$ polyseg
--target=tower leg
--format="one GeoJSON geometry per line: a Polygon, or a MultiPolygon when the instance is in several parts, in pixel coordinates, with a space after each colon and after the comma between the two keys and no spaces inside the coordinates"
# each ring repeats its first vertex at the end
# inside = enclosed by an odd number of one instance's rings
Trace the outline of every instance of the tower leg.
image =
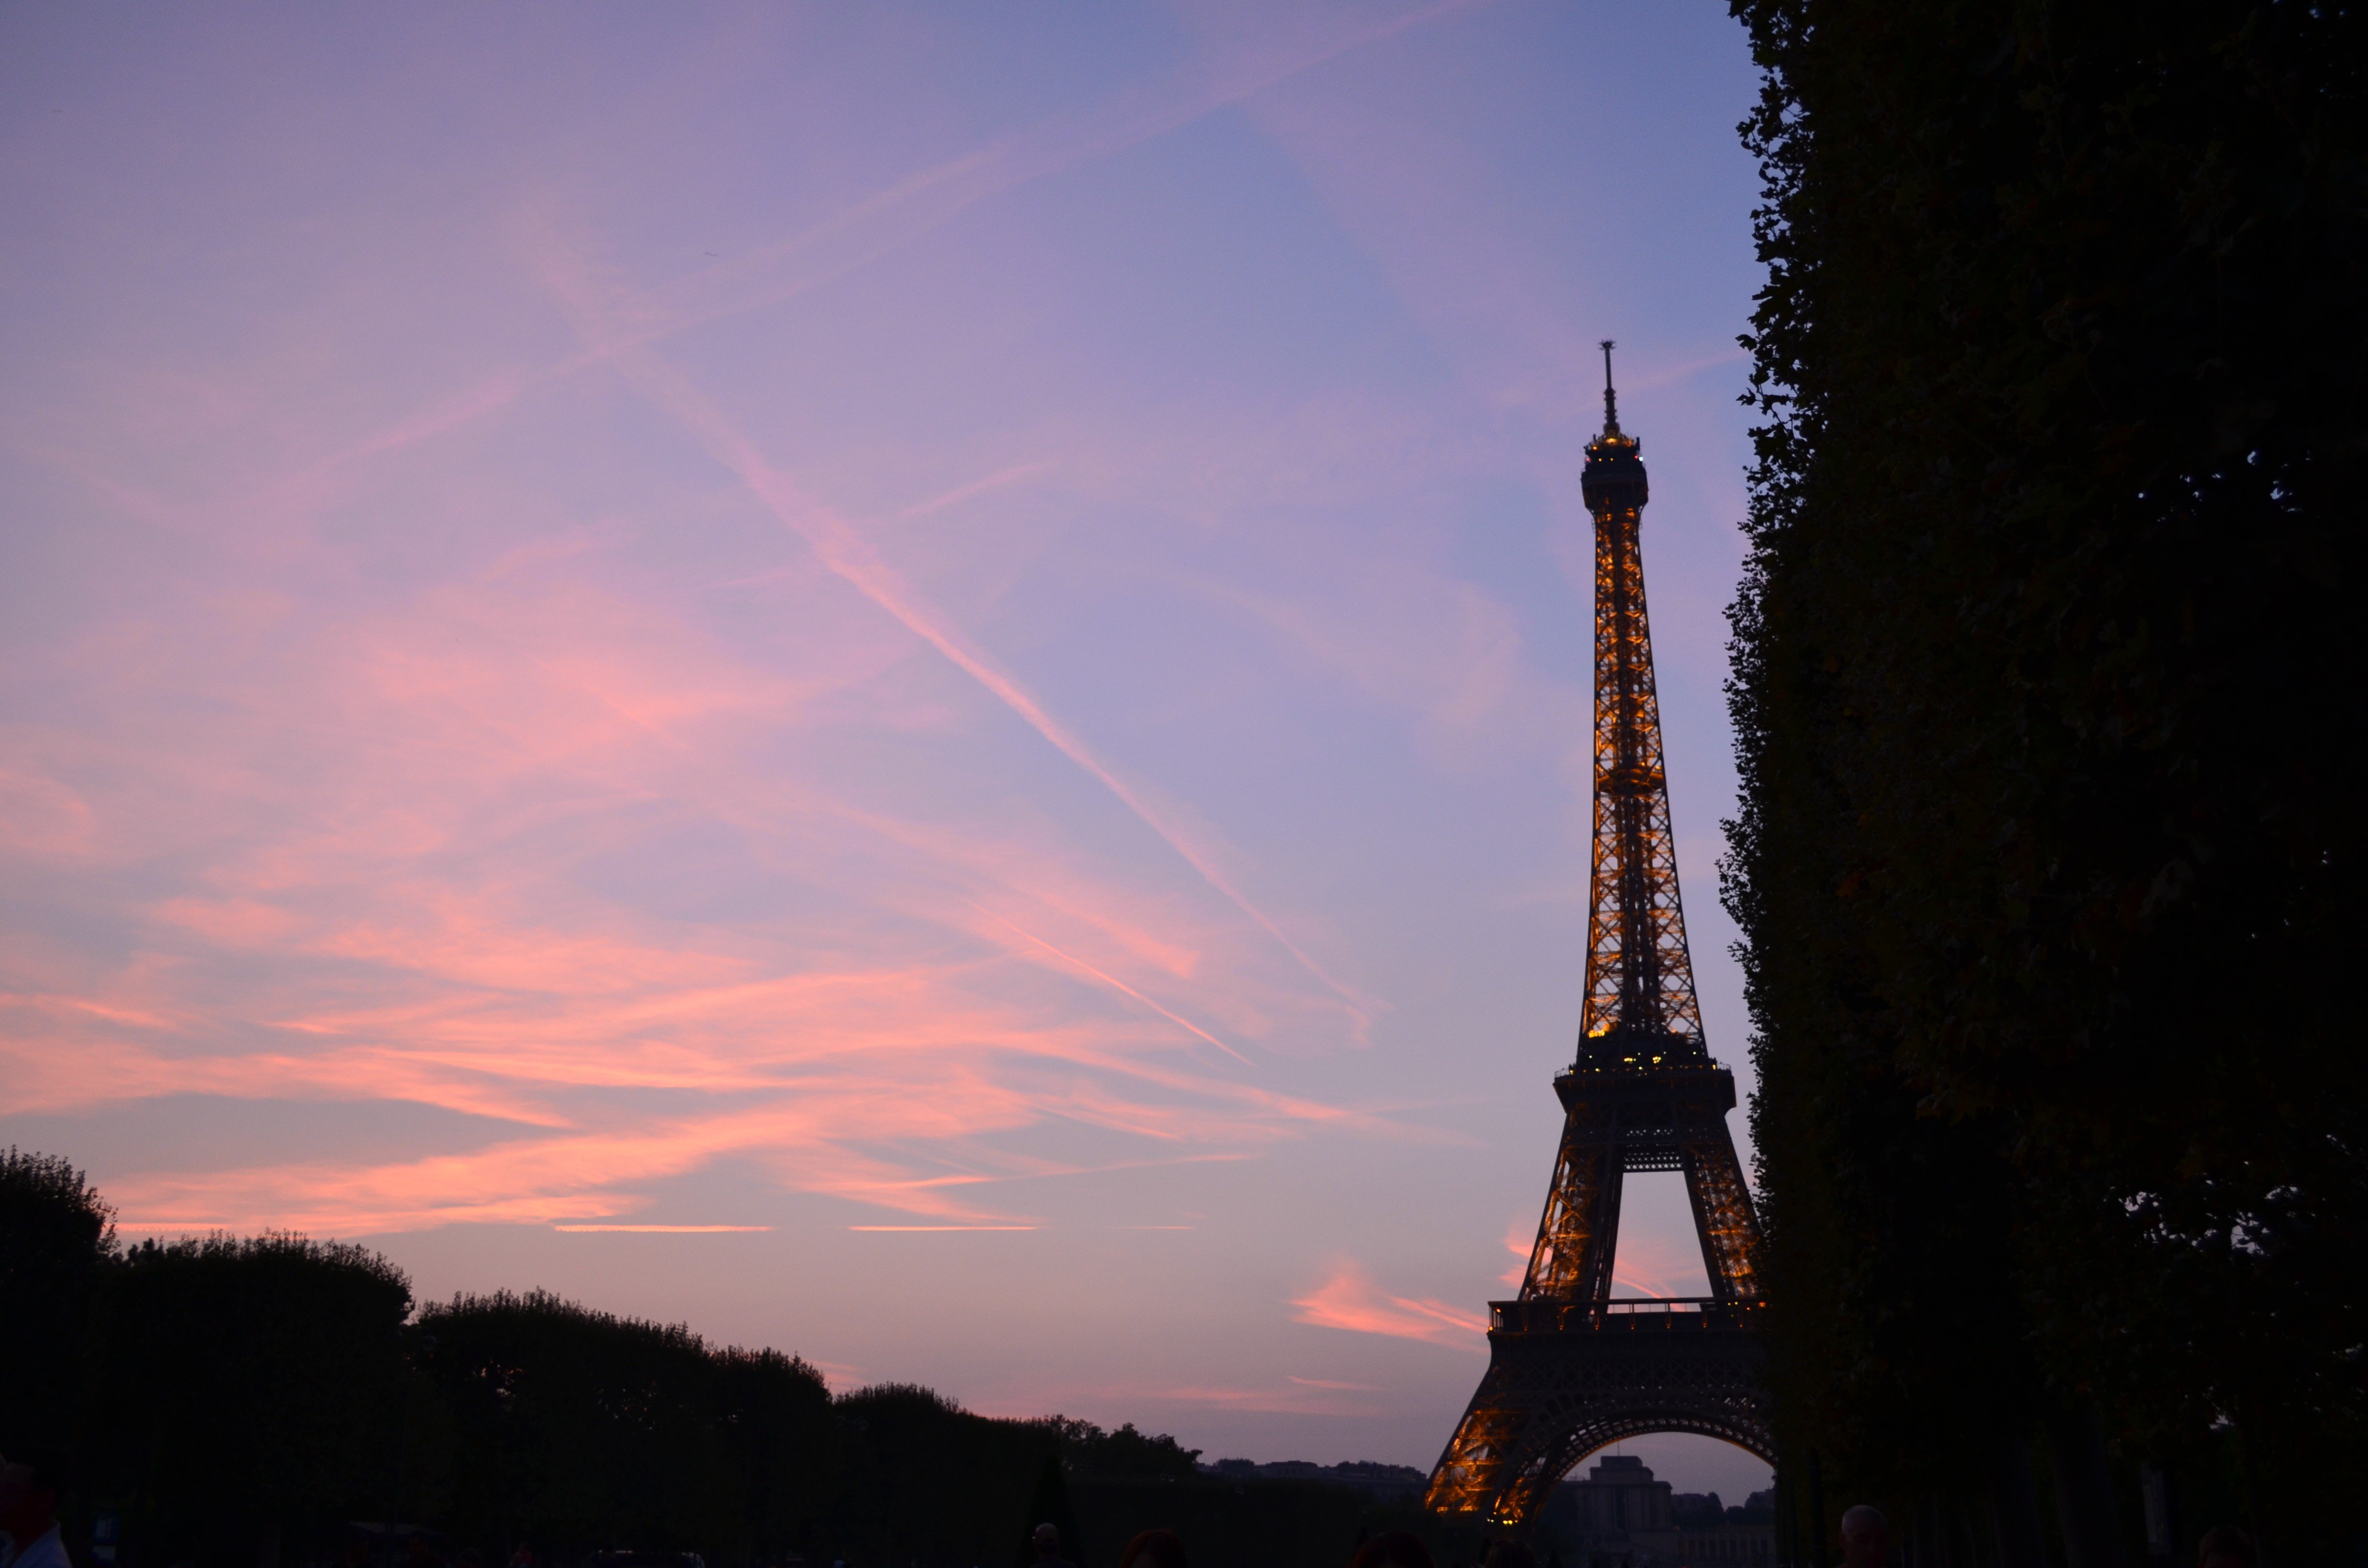
{"type": "Polygon", "coordinates": [[[1524,1299],[1600,1300],[1608,1294],[1623,1175],[1617,1148],[1601,1131],[1575,1116],[1569,1119],[1523,1287],[1524,1299]]]}
{"type": "Polygon", "coordinates": [[[1620,1212],[1624,1183],[1624,1171],[1617,1153],[1608,1153],[1596,1193],[1592,1242],[1579,1299],[1598,1302],[1609,1300],[1612,1292],[1620,1212]]]}
{"type": "Polygon", "coordinates": [[[1759,1245],[1758,1224],[1736,1150],[1723,1122],[1688,1135],[1681,1148],[1681,1162],[1712,1295],[1722,1301],[1749,1300],[1760,1294],[1754,1264],[1759,1245]]]}

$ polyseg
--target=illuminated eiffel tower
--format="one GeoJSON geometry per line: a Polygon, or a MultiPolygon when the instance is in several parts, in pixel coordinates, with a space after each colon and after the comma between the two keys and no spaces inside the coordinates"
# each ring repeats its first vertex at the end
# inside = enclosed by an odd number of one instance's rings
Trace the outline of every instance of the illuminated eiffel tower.
{"type": "Polygon", "coordinates": [[[1774,1462],[1759,1337],[1758,1223],[1725,1117],[1736,1102],[1731,1073],[1710,1057],[1704,1041],[1683,923],[1648,630],[1638,534],[1648,485],[1638,442],[1620,430],[1606,341],[1605,430],[1587,447],[1581,491],[1596,523],[1596,674],[1591,897],[1583,1024],[1575,1062],[1553,1081],[1566,1119],[1553,1181],[1518,1300],[1491,1303],[1490,1366],[1430,1478],[1426,1502],[1433,1511],[1525,1528],[1560,1479],[1595,1449],[1651,1431],[1684,1431],[1723,1438],[1774,1462]],[[1684,1172],[1712,1295],[1705,1298],[1613,1301],[1612,1268],[1623,1175],[1661,1169],[1684,1172]]]}

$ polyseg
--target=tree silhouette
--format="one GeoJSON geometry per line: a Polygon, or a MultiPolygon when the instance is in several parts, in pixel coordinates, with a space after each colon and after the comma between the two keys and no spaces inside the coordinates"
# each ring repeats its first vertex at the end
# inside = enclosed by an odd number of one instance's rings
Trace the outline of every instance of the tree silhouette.
{"type": "Polygon", "coordinates": [[[1759,241],[1770,271],[1750,338],[1761,425],[1732,693],[1744,789],[1726,892],[1742,929],[1761,1091],[1753,1114],[1769,1229],[1780,1418],[1794,1452],[1823,1454],[1828,1483],[1925,1495],[2037,1547],[2025,1451],[2051,1460],[2069,1521],[2102,1465],[2098,1440],[2207,1482],[2214,1425],[2229,1421],[2253,1463],[2260,1517],[2298,1547],[2325,1528],[2362,1446],[2368,1290],[2342,1217],[2368,1210],[2368,1072],[2336,976],[2356,949],[2362,825],[2355,787],[2368,397],[2356,363],[2368,320],[2368,18],[2357,6],[2178,1],[2147,6],[1737,0],[1767,81],[1746,133],[1767,176],[1759,241]]]}
{"type": "Polygon", "coordinates": [[[10,1346],[7,1399],[0,1404],[0,1453],[33,1447],[61,1448],[72,1437],[88,1369],[91,1320],[105,1267],[116,1254],[112,1210],[64,1158],[20,1151],[12,1145],[0,1158],[0,1345],[10,1346]]]}
{"type": "Polygon", "coordinates": [[[390,1449],[381,1438],[406,1383],[399,1333],[412,1303],[406,1278],[381,1257],[361,1248],[275,1234],[245,1240],[218,1236],[131,1248],[108,1282],[92,1449],[101,1491],[135,1505],[138,1517],[163,1533],[146,1543],[152,1555],[226,1553],[270,1560],[282,1530],[321,1519],[377,1515],[388,1505],[390,1449]]]}

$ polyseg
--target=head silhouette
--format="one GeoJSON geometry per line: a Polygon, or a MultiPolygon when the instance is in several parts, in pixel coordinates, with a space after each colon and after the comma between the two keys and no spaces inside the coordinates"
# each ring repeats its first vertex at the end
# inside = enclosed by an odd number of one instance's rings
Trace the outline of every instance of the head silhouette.
{"type": "Polygon", "coordinates": [[[1867,1505],[1858,1505],[1845,1511],[1840,1521],[1840,1536],[1844,1568],[1883,1568],[1887,1544],[1887,1519],[1878,1509],[1867,1505]]]}

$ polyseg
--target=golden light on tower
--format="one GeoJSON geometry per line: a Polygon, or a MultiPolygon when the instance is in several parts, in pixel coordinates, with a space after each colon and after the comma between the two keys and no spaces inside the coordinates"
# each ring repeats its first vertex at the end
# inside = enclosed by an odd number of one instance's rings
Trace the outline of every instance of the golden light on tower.
{"type": "Polygon", "coordinates": [[[1590,1041],[1627,1034],[1654,1062],[1669,1036],[1702,1050],[1702,1033],[1685,930],[1666,779],[1641,551],[1641,511],[1649,496],[1640,444],[1619,427],[1606,341],[1606,429],[1588,446],[1582,485],[1596,531],[1593,836],[1586,1002],[1580,1034],[1590,1041]]]}
{"type": "Polygon", "coordinates": [[[1650,1431],[1688,1430],[1725,1438],[1774,1461],[1753,1317],[1760,1300],[1758,1223],[1725,1117],[1736,1103],[1732,1075],[1708,1055],[1683,923],[1640,551],[1641,513],[1650,495],[1639,442],[1621,431],[1606,341],[1605,429],[1588,448],[1581,486],[1596,534],[1593,832],[1585,1001],[1576,1061],[1554,1080],[1565,1124],[1552,1183],[1519,1298],[1491,1305],[1491,1365],[1434,1471],[1426,1501],[1431,1509],[1520,1528],[1572,1465],[1606,1443],[1650,1431]],[[1712,1294],[1707,1299],[1614,1302],[1611,1274],[1624,1174],[1655,1169],[1684,1173],[1712,1294]]]}

